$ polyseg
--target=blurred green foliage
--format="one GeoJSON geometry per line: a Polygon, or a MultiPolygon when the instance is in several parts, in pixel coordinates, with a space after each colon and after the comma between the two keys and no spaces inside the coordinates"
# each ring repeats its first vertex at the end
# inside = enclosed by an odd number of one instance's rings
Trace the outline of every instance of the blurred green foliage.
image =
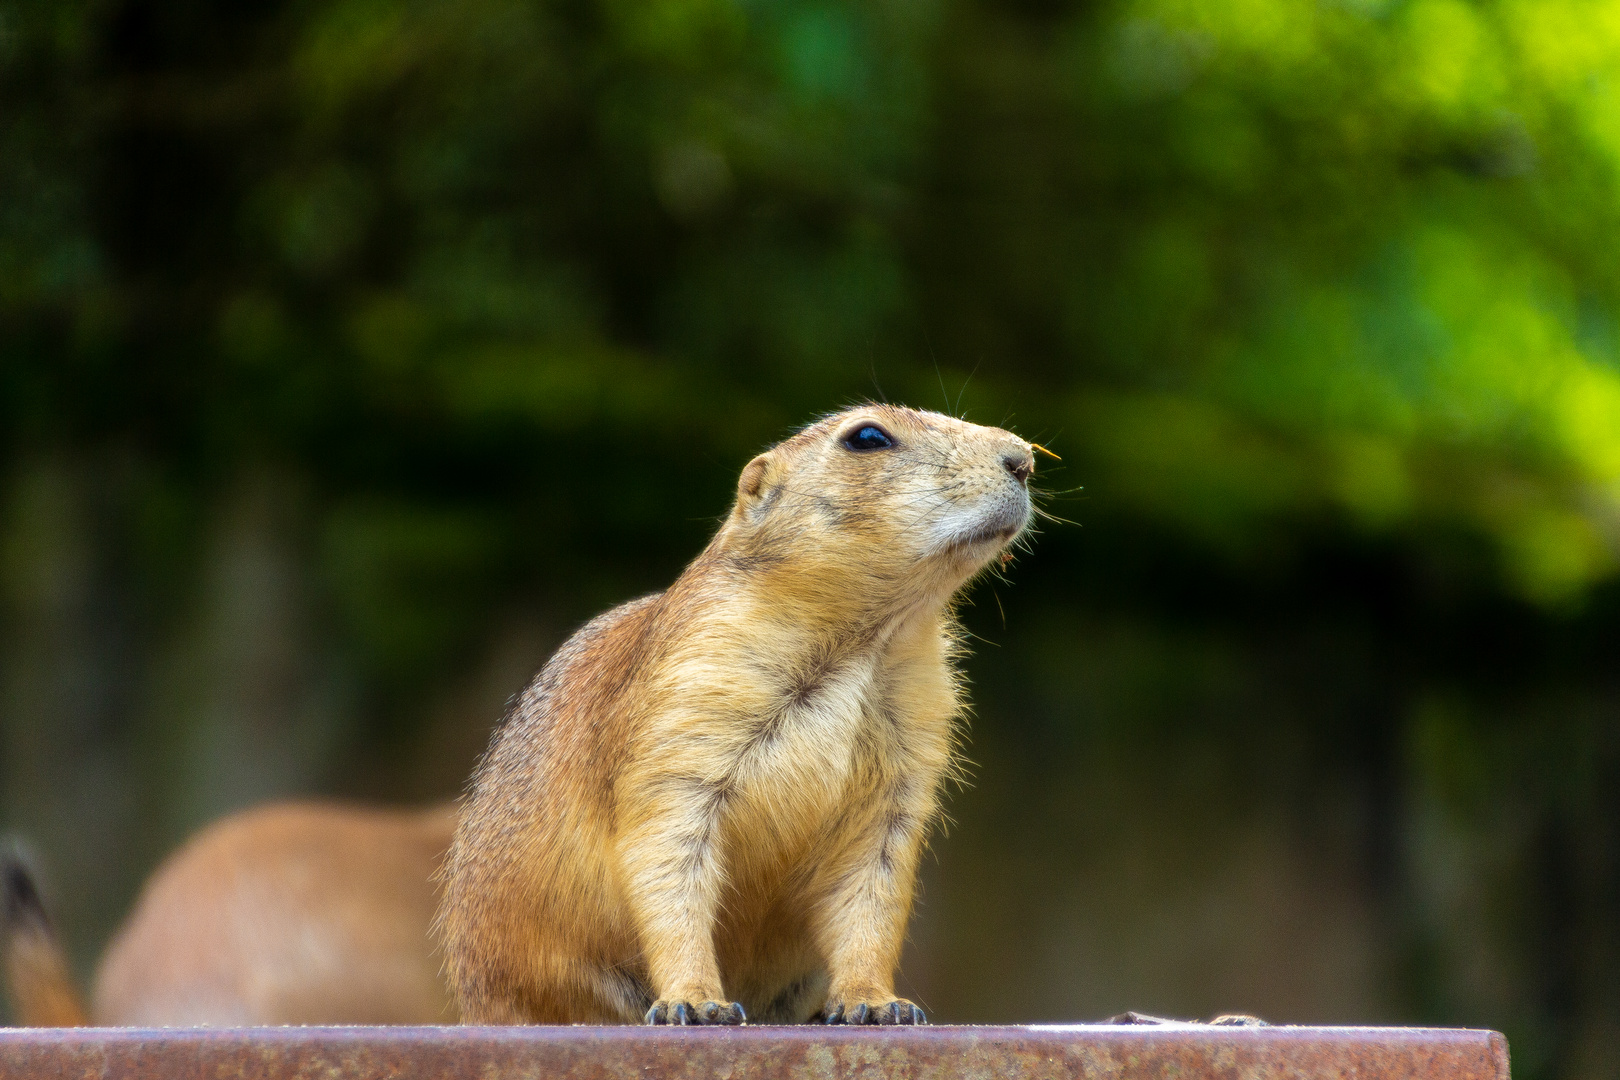
{"type": "MultiPolygon", "coordinates": [[[[75,431],[227,465],[263,455],[311,464],[343,493],[397,477],[405,504],[435,487],[482,498],[551,486],[556,441],[588,436],[599,464],[693,438],[728,462],[805,415],[881,385],[937,406],[928,368],[976,373],[967,401],[1015,404],[1022,428],[1057,438],[1089,485],[1165,526],[1239,553],[1283,519],[1323,514],[1372,534],[1454,527],[1489,542],[1508,588],[1542,603],[1568,603],[1613,572],[1620,459],[1616,167],[1620,160],[1620,18],[1607,3],[1008,3],[394,3],[357,1],[284,6],[11,3],[6,6],[3,289],[8,443],[18,452],[75,431]]],[[[493,559],[511,521],[465,518],[447,559],[493,559]]]]}
{"type": "MultiPolygon", "coordinates": [[[[876,395],[1010,425],[1062,453],[1051,509],[1084,527],[1051,529],[1014,576],[1024,595],[971,611],[969,624],[1010,647],[981,661],[982,753],[1018,776],[1085,766],[1100,800],[1153,770],[1121,748],[1179,746],[1223,762],[1210,789],[1243,806],[1257,789],[1304,807],[1336,776],[1360,817],[1325,843],[1354,848],[1392,957],[1387,1017],[1508,1025],[1524,1076],[1620,1068],[1595,1047],[1616,1022],[1620,985],[1579,958],[1612,956],[1619,895],[1617,692],[1608,673],[1620,528],[1620,6],[1609,0],[368,0],[0,0],[0,444],[6,476],[7,698],[13,747],[80,739],[146,771],[109,805],[164,820],[122,857],[124,878],[207,812],[289,788],[420,794],[367,766],[422,736],[425,701],[468,668],[511,612],[542,607],[559,628],[669,578],[701,544],[746,457],[818,412],[876,395]],[[296,714],[284,752],[306,763],[259,788],[246,780],[177,811],[167,790],[180,761],[254,756],[172,718],[296,714]],[[211,597],[299,596],[253,617],[304,650],[288,660],[267,645],[242,680],[306,688],[200,701],[139,691],[152,670],[199,683],[233,624],[200,618],[211,597]],[[1447,922],[1471,901],[1463,881],[1495,893],[1474,925],[1508,943],[1495,983],[1447,922]],[[95,700],[70,709],[41,672],[77,647],[96,663],[59,676],[95,700]],[[245,578],[211,577],[215,551],[243,539],[245,578]]],[[[964,804],[968,840],[1019,799],[986,768],[986,793],[964,804]]],[[[45,799],[48,783],[19,765],[5,779],[11,810],[45,799]]],[[[1050,815],[1083,834],[1102,810],[1069,801],[1050,815]]]]}

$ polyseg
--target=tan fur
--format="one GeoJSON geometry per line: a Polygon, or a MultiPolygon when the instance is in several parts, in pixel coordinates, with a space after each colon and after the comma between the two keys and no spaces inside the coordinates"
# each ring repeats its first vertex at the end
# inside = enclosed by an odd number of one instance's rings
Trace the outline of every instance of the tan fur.
{"type": "Polygon", "coordinates": [[[1030,518],[1031,445],[1007,432],[932,413],[869,405],[824,419],[750,462],[740,477],[737,503],[715,537],[668,591],[623,605],[586,625],[562,646],[515,704],[475,774],[445,871],[447,886],[439,923],[451,982],[466,1022],[737,1022],[734,1000],[757,1022],[801,1022],[816,1014],[856,1022],[922,1022],[920,1011],[895,996],[892,982],[910,912],[917,864],[953,764],[961,695],[953,663],[958,650],[952,596],[1016,537],[1030,518]],[[870,422],[894,437],[893,448],[853,452],[842,440],[870,422]]]}
{"type": "Polygon", "coordinates": [[[83,1026],[89,1023],[65,965],[65,959],[53,938],[33,933],[13,939],[6,957],[8,985],[17,988],[13,993],[13,1007],[20,1027],[68,1027],[83,1026]]]}
{"type": "MultiPolygon", "coordinates": [[[[456,1019],[428,931],[438,899],[434,879],[452,835],[455,809],[387,810],[310,802],[266,806],[228,817],[197,834],[153,873],[121,931],[106,950],[97,974],[90,1016],[96,1024],[119,1026],[218,1026],[300,1024],[437,1024],[456,1019]]],[[[63,976],[59,983],[76,1007],[51,1015],[21,1007],[25,1023],[84,1024],[54,939],[39,939],[63,976]]],[[[19,971],[13,959],[10,983],[14,998],[25,1004],[51,983],[36,972],[19,971]]]]}
{"type": "Polygon", "coordinates": [[[0,963],[17,1022],[28,1027],[81,1026],[88,1022],[30,871],[18,854],[0,851],[0,963]]]}
{"type": "Polygon", "coordinates": [[[230,817],[203,831],[166,862],[149,881],[125,927],[110,945],[98,970],[93,1012],[98,1023],[123,1025],[364,1024],[444,1023],[454,1019],[428,932],[437,898],[433,880],[454,828],[453,807],[402,811],[313,803],[273,805],[230,817]]]}

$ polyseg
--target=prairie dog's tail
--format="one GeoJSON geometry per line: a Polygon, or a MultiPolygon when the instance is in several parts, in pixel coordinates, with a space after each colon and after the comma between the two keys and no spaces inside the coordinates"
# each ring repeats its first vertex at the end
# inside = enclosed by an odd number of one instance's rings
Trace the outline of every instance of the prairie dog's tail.
{"type": "Polygon", "coordinates": [[[28,865],[17,850],[0,846],[0,962],[4,968],[5,984],[18,1024],[30,1027],[86,1026],[88,1021],[81,999],[72,982],[63,953],[47,915],[28,865]]]}

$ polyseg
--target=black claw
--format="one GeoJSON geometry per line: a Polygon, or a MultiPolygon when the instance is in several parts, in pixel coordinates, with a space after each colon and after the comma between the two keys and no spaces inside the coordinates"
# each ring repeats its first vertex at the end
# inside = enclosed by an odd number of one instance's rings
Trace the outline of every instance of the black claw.
{"type": "Polygon", "coordinates": [[[746,1014],[740,1003],[732,1002],[728,1007],[728,1012],[727,1023],[741,1025],[746,1023],[746,1014]]]}
{"type": "Polygon", "coordinates": [[[701,1022],[708,1024],[713,1024],[718,1020],[720,1013],[720,1004],[710,1001],[702,1004],[700,1008],[701,1022]]]}
{"type": "Polygon", "coordinates": [[[927,1025],[929,1022],[923,1009],[915,1005],[912,1006],[913,1016],[913,1023],[916,1025],[927,1025]]]}
{"type": "Polygon", "coordinates": [[[646,1015],[646,1023],[650,1025],[661,1025],[666,1023],[667,1019],[667,1006],[662,1004],[655,1004],[648,1011],[646,1015]]]}
{"type": "Polygon", "coordinates": [[[836,1025],[845,1023],[844,1010],[841,1003],[830,1012],[826,1013],[824,1022],[828,1025],[836,1025]]]}
{"type": "Polygon", "coordinates": [[[859,1004],[849,1018],[850,1023],[856,1025],[867,1025],[870,1012],[869,1008],[866,1003],[859,1004]]]}
{"type": "Polygon", "coordinates": [[[690,1006],[685,1002],[680,1002],[674,1006],[671,1022],[678,1025],[692,1025],[695,1021],[690,1006]]]}
{"type": "Polygon", "coordinates": [[[880,1023],[891,1026],[902,1024],[902,1007],[899,1001],[889,1003],[887,1010],[880,1010],[879,1017],[880,1023]]]}

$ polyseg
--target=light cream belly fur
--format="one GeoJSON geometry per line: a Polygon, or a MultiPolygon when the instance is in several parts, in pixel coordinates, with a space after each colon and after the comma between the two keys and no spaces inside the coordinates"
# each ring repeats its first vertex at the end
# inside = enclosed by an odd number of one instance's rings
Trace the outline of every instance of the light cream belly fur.
{"type": "MultiPolygon", "coordinates": [[[[731,763],[723,773],[690,778],[724,793],[720,827],[727,877],[714,936],[722,976],[731,994],[757,1022],[803,1022],[820,1006],[827,988],[826,965],[807,914],[835,887],[845,864],[827,855],[885,827],[872,808],[880,791],[901,778],[923,798],[914,816],[923,820],[934,814],[934,793],[952,758],[950,712],[955,706],[955,688],[940,673],[943,642],[925,627],[916,633],[900,626],[885,650],[848,660],[828,671],[803,700],[769,714],[767,703],[781,698],[771,682],[769,656],[744,680],[733,673],[727,685],[729,702],[758,700],[763,716],[726,738],[693,731],[689,740],[725,743],[708,747],[703,757],[731,763]]],[[[582,954],[559,954],[542,932],[528,942],[552,979],[578,978],[615,1018],[633,1022],[645,1008],[642,992],[646,976],[617,867],[605,864],[602,854],[616,845],[589,841],[590,829],[581,827],[570,846],[583,873],[575,880],[598,883],[590,895],[567,898],[597,912],[602,933],[582,954]],[[605,980],[589,973],[607,956],[613,973],[605,980]]],[[[701,659],[678,658],[672,666],[688,686],[701,659]]],[[[552,898],[534,905],[537,917],[560,898],[544,885],[536,890],[552,898]]]]}
{"type": "MultiPolygon", "coordinates": [[[[919,717],[893,697],[897,686],[926,701],[925,687],[944,697],[951,691],[943,681],[906,679],[909,666],[887,654],[847,663],[821,680],[816,691],[760,728],[738,757],[725,822],[728,883],[715,936],[723,978],[733,997],[759,1022],[802,1022],[819,1007],[827,991],[826,961],[818,951],[807,915],[832,888],[840,866],[826,861],[827,847],[847,846],[857,833],[883,827],[873,820],[869,805],[880,786],[893,780],[870,767],[877,760],[893,763],[920,785],[932,790],[950,758],[950,727],[931,709],[919,717]]],[[[913,642],[894,643],[901,656],[932,651],[913,642]]]]}
{"type": "Polygon", "coordinates": [[[758,1022],[801,1022],[820,1005],[826,993],[826,976],[806,913],[827,883],[810,870],[813,856],[838,828],[846,806],[864,794],[854,763],[859,730],[881,722],[882,709],[872,707],[873,665],[866,662],[826,679],[816,695],[768,720],[740,756],[727,809],[725,849],[729,880],[715,934],[722,975],[732,994],[758,1022]]]}

